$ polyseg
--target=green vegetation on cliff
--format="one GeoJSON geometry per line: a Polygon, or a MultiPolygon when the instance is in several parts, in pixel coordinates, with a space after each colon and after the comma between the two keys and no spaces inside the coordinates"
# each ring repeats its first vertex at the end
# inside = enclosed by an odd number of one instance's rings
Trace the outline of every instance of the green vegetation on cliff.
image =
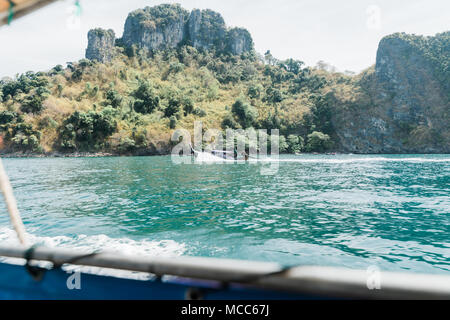
{"type": "Polygon", "coordinates": [[[149,153],[164,153],[169,151],[171,129],[180,127],[192,130],[194,121],[201,120],[205,128],[279,128],[282,135],[289,137],[285,152],[299,152],[304,150],[309,133],[322,130],[324,134],[333,134],[328,115],[332,107],[324,101],[327,92],[340,83],[350,85],[353,80],[341,74],[331,74],[321,70],[306,68],[298,61],[278,61],[271,58],[270,63],[260,59],[252,52],[241,56],[217,55],[188,46],[182,46],[176,49],[152,52],[138,51],[134,57],[127,56],[124,49],[117,47],[115,57],[110,63],[104,64],[84,59],[76,63],[69,63],[67,67],[57,66],[48,72],[29,72],[13,80],[4,80],[0,82],[2,101],[0,105],[0,121],[6,150],[10,152],[18,150],[41,152],[95,151],[149,153]]]}
{"type": "Polygon", "coordinates": [[[383,41],[401,41],[408,44],[403,52],[404,58],[408,58],[416,52],[423,56],[432,66],[436,78],[441,84],[445,86],[449,95],[450,95],[450,30],[431,37],[422,36],[403,33],[395,33],[384,38],[383,41]]]}

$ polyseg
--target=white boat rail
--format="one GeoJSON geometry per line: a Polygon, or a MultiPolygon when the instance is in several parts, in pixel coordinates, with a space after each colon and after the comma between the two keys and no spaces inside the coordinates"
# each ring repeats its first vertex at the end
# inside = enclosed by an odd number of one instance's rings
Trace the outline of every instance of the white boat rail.
{"type": "Polygon", "coordinates": [[[34,248],[30,258],[29,249],[22,247],[0,247],[0,257],[24,258],[28,256],[31,260],[48,261],[56,265],[69,264],[107,268],[150,273],[160,276],[167,275],[189,278],[208,280],[213,280],[226,283],[239,283],[261,288],[302,293],[308,296],[366,299],[450,299],[450,276],[444,275],[389,272],[379,272],[380,289],[369,289],[368,283],[370,274],[365,270],[357,270],[331,267],[313,266],[297,266],[284,269],[278,263],[198,257],[188,257],[184,256],[176,258],[129,256],[105,252],[91,254],[66,249],[38,247],[34,248]]]}

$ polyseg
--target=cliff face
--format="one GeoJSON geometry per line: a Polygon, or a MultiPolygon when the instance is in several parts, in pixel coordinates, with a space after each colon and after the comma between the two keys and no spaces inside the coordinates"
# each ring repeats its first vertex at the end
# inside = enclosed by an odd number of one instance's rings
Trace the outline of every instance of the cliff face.
{"type": "Polygon", "coordinates": [[[192,46],[199,49],[209,50],[214,47],[220,50],[224,50],[224,40],[226,36],[226,28],[225,23],[221,15],[211,10],[202,10],[194,9],[191,13],[188,24],[188,38],[192,46]]]}
{"type": "Polygon", "coordinates": [[[253,47],[253,42],[252,38],[250,34],[246,29],[240,28],[234,28],[228,31],[227,42],[227,50],[235,55],[239,55],[245,52],[251,51],[253,47]]]}
{"type": "Polygon", "coordinates": [[[88,36],[88,46],[86,50],[86,58],[93,60],[96,60],[103,63],[108,62],[112,59],[113,55],[113,51],[115,43],[115,35],[113,30],[106,30],[98,28],[89,31],[88,36]]]}
{"type": "Polygon", "coordinates": [[[431,37],[424,37],[402,34],[396,34],[388,36],[381,40],[378,50],[374,74],[370,75],[368,82],[361,87],[366,90],[366,104],[360,104],[360,108],[344,111],[335,117],[335,126],[339,141],[343,150],[352,152],[397,153],[446,153],[450,152],[450,102],[449,98],[450,70],[450,45],[449,32],[431,37]]]}
{"type": "MultiPolygon", "coordinates": [[[[324,88],[314,93],[321,95],[331,93],[330,114],[331,129],[326,126],[319,129],[332,136],[336,151],[359,153],[450,153],[450,31],[431,37],[425,37],[398,33],[383,38],[379,44],[375,68],[352,79],[347,87],[333,84],[331,79],[324,88]],[[339,96],[338,91],[352,92],[346,96],[339,96]]],[[[237,55],[253,51],[253,41],[249,32],[242,28],[227,28],[223,17],[218,13],[208,9],[188,11],[176,4],[164,4],[134,11],[129,14],[125,23],[124,33],[120,43],[127,48],[135,47],[150,50],[158,50],[175,48],[182,45],[190,45],[201,51],[214,51],[219,54],[214,59],[219,59],[221,53],[237,55]]],[[[88,33],[89,43],[86,53],[87,58],[104,62],[110,61],[114,55],[115,36],[112,30],[93,29],[88,33]]],[[[302,87],[302,81],[310,81],[299,72],[295,72],[287,65],[293,61],[285,64],[280,73],[293,72],[287,79],[294,79],[295,84],[290,83],[291,88],[302,87]]],[[[224,75],[220,75],[218,79],[226,82],[232,79],[243,79],[249,75],[238,75],[239,68],[230,66],[224,75]]],[[[293,131],[304,133],[304,128],[300,124],[291,126],[293,131]]],[[[272,85],[281,80],[273,78],[272,85]]],[[[263,77],[273,77],[270,72],[263,77]]],[[[302,119],[299,113],[299,124],[302,119]]]]}
{"type": "Polygon", "coordinates": [[[198,49],[224,51],[234,54],[240,54],[253,50],[253,42],[249,33],[246,29],[238,28],[228,30],[225,24],[223,17],[218,13],[208,9],[204,10],[195,9],[190,13],[176,4],[164,4],[153,7],[148,7],[134,11],[129,14],[125,24],[122,42],[128,47],[135,45],[139,48],[145,48],[149,50],[157,50],[161,49],[174,48],[183,43],[187,43],[198,49]]]}
{"type": "Polygon", "coordinates": [[[123,38],[122,39],[125,45],[130,46],[134,44],[141,48],[146,48],[150,50],[156,50],[176,47],[185,37],[185,26],[188,16],[188,11],[182,8],[178,5],[166,5],[168,4],[155,7],[148,7],[131,12],[128,16],[125,23],[123,38]]]}

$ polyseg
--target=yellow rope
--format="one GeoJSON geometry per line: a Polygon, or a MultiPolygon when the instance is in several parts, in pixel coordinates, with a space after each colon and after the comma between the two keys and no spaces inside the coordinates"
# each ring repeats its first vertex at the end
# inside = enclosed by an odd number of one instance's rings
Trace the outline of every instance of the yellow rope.
{"type": "Polygon", "coordinates": [[[10,217],[11,222],[15,230],[21,244],[25,246],[27,245],[25,228],[22,221],[13,192],[9,179],[4,169],[3,164],[0,158],[0,188],[4,198],[10,217]]]}

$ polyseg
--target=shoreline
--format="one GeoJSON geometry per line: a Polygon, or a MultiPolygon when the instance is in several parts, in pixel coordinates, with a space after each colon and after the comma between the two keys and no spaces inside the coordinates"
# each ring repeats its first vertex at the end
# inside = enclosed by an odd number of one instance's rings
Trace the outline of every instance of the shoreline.
{"type": "MultiPolygon", "coordinates": [[[[0,158],[7,158],[11,159],[20,158],[86,158],[121,157],[133,157],[156,156],[166,156],[171,154],[169,153],[130,153],[124,154],[105,152],[80,152],[64,153],[58,152],[40,153],[7,152],[9,153],[0,153],[0,158]]],[[[282,155],[327,155],[331,156],[342,155],[408,155],[412,154],[419,155],[445,155],[449,153],[359,153],[333,152],[331,153],[302,153],[298,154],[284,153],[279,154],[282,155]]]]}
{"type": "Polygon", "coordinates": [[[63,153],[56,152],[46,153],[31,153],[14,152],[10,153],[0,153],[0,158],[70,158],[93,157],[107,157],[122,156],[122,155],[104,152],[85,152],[63,153]]]}

